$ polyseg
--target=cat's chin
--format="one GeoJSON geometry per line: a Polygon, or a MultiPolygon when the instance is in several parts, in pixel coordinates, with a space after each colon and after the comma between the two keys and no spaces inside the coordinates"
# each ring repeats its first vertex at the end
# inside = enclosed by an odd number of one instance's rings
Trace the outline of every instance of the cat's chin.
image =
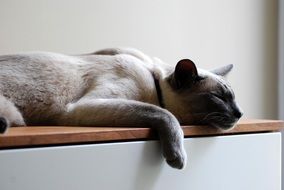
{"type": "Polygon", "coordinates": [[[226,124],[219,124],[213,123],[210,125],[218,129],[219,130],[224,131],[224,132],[232,130],[236,125],[237,123],[237,121],[232,123],[226,124]]]}

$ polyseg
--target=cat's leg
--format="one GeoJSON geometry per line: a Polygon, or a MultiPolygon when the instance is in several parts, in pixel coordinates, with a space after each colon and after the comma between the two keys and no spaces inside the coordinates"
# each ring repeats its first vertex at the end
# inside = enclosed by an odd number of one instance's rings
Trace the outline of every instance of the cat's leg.
{"type": "Polygon", "coordinates": [[[23,119],[22,115],[11,101],[4,97],[5,96],[0,95],[0,133],[4,133],[10,126],[21,126],[25,125],[24,119],[23,119]]]}
{"type": "Polygon", "coordinates": [[[185,166],[187,157],[183,145],[183,132],[178,121],[171,113],[166,110],[154,105],[133,100],[117,99],[83,99],[75,103],[68,104],[66,113],[61,120],[62,123],[58,125],[71,125],[94,126],[125,126],[148,127],[153,128],[158,134],[160,138],[164,157],[165,157],[170,166],[181,169],[185,166]]]}

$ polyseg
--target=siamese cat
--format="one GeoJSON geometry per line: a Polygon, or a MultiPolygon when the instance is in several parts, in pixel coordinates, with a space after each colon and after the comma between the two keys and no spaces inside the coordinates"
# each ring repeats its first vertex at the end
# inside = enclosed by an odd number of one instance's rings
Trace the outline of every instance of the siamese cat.
{"type": "Polygon", "coordinates": [[[226,130],[232,128],[242,115],[242,112],[235,101],[233,90],[224,78],[234,66],[228,65],[210,72],[197,68],[191,60],[187,59],[180,60],[176,65],[168,65],[157,58],[151,58],[139,51],[134,49],[113,48],[101,50],[94,53],[75,56],[44,52],[39,52],[0,56],[0,130],[3,134],[9,126],[53,125],[68,126],[121,126],[150,127],[156,131],[160,139],[163,154],[168,164],[175,168],[181,169],[186,165],[187,156],[183,146],[183,133],[180,124],[204,124],[226,130]]]}

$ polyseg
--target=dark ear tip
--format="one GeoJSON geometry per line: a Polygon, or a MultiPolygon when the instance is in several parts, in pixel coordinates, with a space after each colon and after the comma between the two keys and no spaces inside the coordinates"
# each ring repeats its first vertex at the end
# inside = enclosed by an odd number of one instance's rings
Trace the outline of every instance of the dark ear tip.
{"type": "Polygon", "coordinates": [[[188,78],[190,76],[198,76],[198,73],[197,68],[193,61],[192,61],[189,59],[183,59],[179,61],[176,66],[175,70],[175,74],[184,78],[188,78]]]}
{"type": "Polygon", "coordinates": [[[213,73],[221,76],[225,76],[233,69],[234,65],[233,64],[229,64],[224,66],[211,71],[213,73]]]}
{"type": "Polygon", "coordinates": [[[234,66],[233,64],[229,64],[228,66],[229,70],[231,70],[235,67],[234,66]]]}
{"type": "Polygon", "coordinates": [[[178,64],[183,63],[189,63],[193,64],[195,63],[191,60],[186,58],[187,59],[180,59],[182,60],[178,61],[178,64]]]}
{"type": "Polygon", "coordinates": [[[184,70],[195,70],[197,71],[196,65],[195,64],[192,60],[188,59],[182,59],[179,61],[178,62],[176,66],[176,69],[182,68],[180,69],[184,70]]]}

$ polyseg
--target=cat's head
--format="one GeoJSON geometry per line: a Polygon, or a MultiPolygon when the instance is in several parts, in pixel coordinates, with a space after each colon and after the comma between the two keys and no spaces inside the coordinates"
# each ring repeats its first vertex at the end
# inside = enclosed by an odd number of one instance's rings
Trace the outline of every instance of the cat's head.
{"type": "Polygon", "coordinates": [[[208,71],[196,68],[195,64],[190,59],[183,59],[177,63],[174,72],[170,75],[166,79],[170,93],[164,94],[170,97],[165,97],[165,105],[179,120],[183,124],[201,124],[213,126],[225,130],[232,128],[242,115],[243,114],[236,102],[234,92],[224,77],[230,72],[234,65],[228,65],[212,71],[208,71]]]}

